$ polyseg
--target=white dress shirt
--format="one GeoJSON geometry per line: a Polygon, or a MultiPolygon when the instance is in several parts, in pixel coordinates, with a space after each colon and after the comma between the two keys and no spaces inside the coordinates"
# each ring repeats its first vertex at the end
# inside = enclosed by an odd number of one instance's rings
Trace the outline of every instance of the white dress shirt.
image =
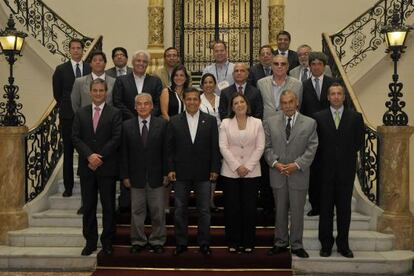
{"type": "Polygon", "coordinates": [[[143,86],[145,78],[145,74],[142,76],[137,76],[134,72],[134,77],[136,86],[137,88],[138,94],[142,93],[143,86]]]}
{"type": "Polygon", "coordinates": [[[102,113],[102,112],[105,105],[105,103],[104,101],[101,105],[97,106],[93,103],[92,104],[92,119],[93,121],[93,117],[95,112],[95,107],[99,107],[100,109],[100,110],[99,112],[101,117],[102,113]]]}
{"type": "Polygon", "coordinates": [[[71,59],[72,68],[74,72],[75,77],[76,75],[76,65],[79,64],[80,72],[81,72],[81,76],[83,76],[83,62],[82,60],[78,62],[75,61],[71,59]]]}
{"type": "Polygon", "coordinates": [[[142,134],[142,129],[144,125],[142,121],[145,120],[147,121],[146,125],[149,132],[149,128],[151,117],[151,115],[150,115],[146,118],[141,118],[139,115],[138,118],[139,126],[140,134],[142,134]]]}
{"type": "Polygon", "coordinates": [[[103,74],[99,76],[92,72],[91,75],[92,75],[92,79],[95,80],[98,78],[102,79],[103,80],[107,79],[106,78],[106,74],[104,72],[103,74]]]}
{"type": "Polygon", "coordinates": [[[197,131],[200,112],[199,109],[193,116],[191,115],[186,111],[186,116],[191,137],[192,143],[194,143],[197,131]]]}

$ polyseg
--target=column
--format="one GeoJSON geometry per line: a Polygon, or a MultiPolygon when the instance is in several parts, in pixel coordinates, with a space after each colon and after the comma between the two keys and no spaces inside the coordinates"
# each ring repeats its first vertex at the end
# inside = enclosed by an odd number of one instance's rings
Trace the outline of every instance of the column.
{"type": "Polygon", "coordinates": [[[379,217],[377,227],[379,232],[393,234],[395,235],[395,249],[413,249],[413,233],[413,216],[410,212],[409,207],[409,143],[410,137],[414,132],[414,127],[408,126],[379,126],[378,131],[380,138],[380,188],[380,206],[385,212],[379,217]]]}
{"type": "Polygon", "coordinates": [[[164,38],[163,40],[164,20],[164,5],[163,0],[149,0],[148,11],[148,35],[149,33],[148,42],[148,50],[151,55],[151,60],[147,70],[148,73],[152,73],[158,67],[163,66],[164,38]]]}
{"type": "Polygon", "coordinates": [[[25,202],[25,146],[24,137],[28,131],[26,126],[20,127],[0,127],[0,212],[0,244],[7,244],[7,232],[11,230],[18,230],[28,227],[28,220],[27,213],[22,208],[25,202]]]}
{"type": "Polygon", "coordinates": [[[277,42],[277,35],[279,31],[284,30],[284,0],[269,0],[269,36],[268,41],[269,39],[269,44],[274,48],[276,48],[277,42]]]}

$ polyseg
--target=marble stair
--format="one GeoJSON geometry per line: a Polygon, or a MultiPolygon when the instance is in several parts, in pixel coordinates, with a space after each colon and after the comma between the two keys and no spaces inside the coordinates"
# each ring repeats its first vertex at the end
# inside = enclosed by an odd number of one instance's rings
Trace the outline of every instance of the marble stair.
{"type": "MultiPolygon", "coordinates": [[[[79,183],[75,184],[73,197],[67,198],[62,198],[63,184],[58,180],[59,189],[56,194],[49,196],[48,201],[50,208],[46,210],[32,214],[29,219],[29,228],[10,232],[8,237],[9,245],[0,247],[0,270],[47,270],[82,271],[94,270],[96,264],[96,254],[86,257],[79,256],[84,243],[81,227],[83,218],[75,213],[80,204],[79,183]]],[[[370,230],[370,222],[371,218],[357,211],[355,201],[353,207],[350,237],[350,245],[355,255],[355,259],[347,259],[340,256],[333,250],[333,255],[329,258],[319,258],[318,225],[318,217],[305,217],[304,247],[310,252],[310,259],[301,259],[293,256],[293,268],[304,273],[335,273],[339,272],[383,274],[394,273],[403,273],[411,270],[414,253],[410,251],[399,251],[393,250],[394,236],[370,230]]],[[[273,227],[261,227],[267,228],[269,233],[273,232],[273,227]]],[[[98,221],[100,226],[101,214],[98,214],[98,221]]]]}

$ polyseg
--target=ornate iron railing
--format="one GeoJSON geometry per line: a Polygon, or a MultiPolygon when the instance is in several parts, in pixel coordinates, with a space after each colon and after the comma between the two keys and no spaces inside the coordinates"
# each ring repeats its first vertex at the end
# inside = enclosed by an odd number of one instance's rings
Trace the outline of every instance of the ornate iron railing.
{"type": "Polygon", "coordinates": [[[336,52],[346,73],[365,60],[369,54],[377,50],[385,41],[384,34],[381,33],[381,29],[386,21],[388,23],[391,21],[394,8],[401,10],[402,18],[406,19],[411,15],[414,10],[413,0],[379,0],[376,4],[361,15],[344,28],[338,32],[329,36],[332,42],[336,52]]]}
{"type": "Polygon", "coordinates": [[[357,170],[357,174],[361,187],[362,191],[370,201],[378,205],[379,205],[379,194],[380,190],[379,173],[379,137],[374,127],[369,123],[355,94],[345,71],[330,38],[327,34],[323,34],[322,37],[323,52],[328,56],[328,63],[330,66],[332,71],[333,77],[339,80],[347,90],[347,103],[349,107],[363,114],[365,125],[365,139],[364,148],[360,151],[357,170]]]}
{"type": "MultiPolygon", "coordinates": [[[[95,39],[85,36],[71,26],[40,0],[15,0],[13,1],[3,0],[20,23],[26,28],[27,32],[49,50],[51,54],[60,56],[62,61],[66,61],[69,57],[68,48],[69,41],[73,38],[80,38],[85,44],[85,48],[84,60],[89,61],[90,53],[94,50],[102,50],[102,43],[103,37],[100,36],[95,39]]],[[[27,202],[32,200],[43,191],[63,152],[59,123],[58,113],[58,109],[55,101],[52,101],[47,110],[37,124],[31,128],[25,138],[26,150],[26,194],[25,198],[27,202]]]]}
{"type": "Polygon", "coordinates": [[[18,21],[26,28],[27,33],[38,41],[53,54],[61,57],[62,62],[68,58],[68,44],[71,38],[80,38],[85,44],[85,48],[91,47],[90,46],[95,39],[84,35],[72,27],[41,0],[3,0],[18,21]]]}

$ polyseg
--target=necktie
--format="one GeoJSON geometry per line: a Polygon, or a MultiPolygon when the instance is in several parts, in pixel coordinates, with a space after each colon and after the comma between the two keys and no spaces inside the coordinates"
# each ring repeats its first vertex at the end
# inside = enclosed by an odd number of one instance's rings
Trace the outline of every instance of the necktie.
{"type": "Polygon", "coordinates": [[[320,88],[319,79],[317,78],[315,78],[315,88],[317,95],[319,101],[320,99],[320,88]]]}
{"type": "Polygon", "coordinates": [[[300,80],[304,81],[308,79],[308,68],[304,68],[302,76],[302,79],[300,80]]]}
{"type": "Polygon", "coordinates": [[[117,76],[121,76],[124,75],[124,70],[123,69],[119,69],[117,70],[118,72],[117,76]]]}
{"type": "Polygon", "coordinates": [[[335,123],[336,129],[338,129],[340,122],[340,117],[339,112],[337,109],[335,112],[335,123]]]}
{"type": "Polygon", "coordinates": [[[268,67],[267,67],[263,70],[265,71],[265,75],[268,76],[271,74],[271,69],[268,67]]]}
{"type": "Polygon", "coordinates": [[[243,94],[243,87],[242,86],[238,86],[238,93],[243,94]]]}
{"type": "Polygon", "coordinates": [[[148,128],[146,124],[148,123],[146,122],[148,121],[144,120],[142,121],[143,125],[141,133],[142,142],[144,146],[146,145],[148,136],[148,128]]]}
{"type": "Polygon", "coordinates": [[[286,138],[288,142],[290,136],[291,130],[291,124],[292,118],[289,117],[288,120],[286,127],[286,138]]]}
{"type": "Polygon", "coordinates": [[[100,110],[102,110],[98,107],[96,107],[94,108],[95,112],[94,110],[93,121],[93,128],[95,133],[96,133],[96,129],[99,121],[100,115],[100,110]]]}
{"type": "Polygon", "coordinates": [[[76,66],[76,71],[75,69],[76,73],[76,78],[78,78],[82,76],[81,69],[80,71],[79,63],[77,63],[76,66]]]}

